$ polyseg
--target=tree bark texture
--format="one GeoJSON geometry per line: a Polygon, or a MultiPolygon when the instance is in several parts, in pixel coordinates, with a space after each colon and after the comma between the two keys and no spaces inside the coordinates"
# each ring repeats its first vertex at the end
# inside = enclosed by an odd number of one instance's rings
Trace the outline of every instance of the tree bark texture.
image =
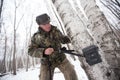
{"type": "MultiPolygon", "coordinates": [[[[72,43],[75,49],[80,53],[82,48],[89,45],[94,44],[98,45],[100,49],[100,51],[99,51],[103,60],[103,62],[99,64],[92,66],[87,65],[83,58],[79,59],[82,61],[84,66],[83,67],[87,74],[90,80],[119,80],[119,61],[120,63],[119,54],[119,48],[116,43],[117,42],[108,22],[105,17],[101,12],[97,5],[96,4],[94,0],[80,0],[84,11],[85,11],[85,13],[84,18],[79,9],[76,8],[80,8],[79,7],[79,5],[75,7],[75,6],[72,7],[71,3],[70,5],[70,0],[54,0],[53,2],[65,26],[67,33],[71,38],[72,39],[72,43]],[[85,19],[85,17],[86,17],[88,18],[85,19]],[[74,10],[76,9],[76,11],[74,10]],[[81,20],[82,18],[82,22],[81,20]]],[[[79,1],[77,0],[75,0],[74,3],[75,5],[75,1],[79,1]]]]}

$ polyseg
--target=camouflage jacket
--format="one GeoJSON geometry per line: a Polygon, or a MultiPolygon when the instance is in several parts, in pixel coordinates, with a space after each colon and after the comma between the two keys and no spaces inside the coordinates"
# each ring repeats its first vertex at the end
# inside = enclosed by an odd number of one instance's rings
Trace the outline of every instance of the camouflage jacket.
{"type": "Polygon", "coordinates": [[[61,42],[63,44],[68,43],[71,41],[66,41],[66,37],[65,39],[66,36],[62,35],[63,34],[59,31],[61,30],[56,29],[58,28],[52,25],[51,26],[51,31],[50,32],[46,32],[39,28],[38,30],[39,31],[35,33],[31,39],[31,43],[28,50],[28,54],[33,57],[44,58],[45,58],[44,51],[45,49],[49,47],[53,47],[55,51],[54,52],[53,54],[49,55],[49,58],[51,62],[61,61],[65,59],[65,54],[61,53],[60,54],[58,50],[61,48],[61,42]]]}

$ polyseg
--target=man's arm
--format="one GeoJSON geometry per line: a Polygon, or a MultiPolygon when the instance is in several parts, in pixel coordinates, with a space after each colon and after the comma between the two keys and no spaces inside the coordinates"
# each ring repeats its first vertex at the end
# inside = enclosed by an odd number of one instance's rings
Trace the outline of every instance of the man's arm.
{"type": "Polygon", "coordinates": [[[36,39],[34,35],[31,39],[31,43],[28,48],[28,55],[33,56],[31,57],[35,57],[42,58],[43,56],[43,55],[45,48],[38,47],[41,46],[36,43],[36,39]]]}
{"type": "Polygon", "coordinates": [[[60,30],[57,29],[57,32],[59,36],[60,40],[62,44],[66,44],[71,42],[69,37],[62,34],[60,30]]]}
{"type": "Polygon", "coordinates": [[[63,36],[62,39],[62,43],[65,44],[70,43],[71,42],[68,36],[63,36]]]}

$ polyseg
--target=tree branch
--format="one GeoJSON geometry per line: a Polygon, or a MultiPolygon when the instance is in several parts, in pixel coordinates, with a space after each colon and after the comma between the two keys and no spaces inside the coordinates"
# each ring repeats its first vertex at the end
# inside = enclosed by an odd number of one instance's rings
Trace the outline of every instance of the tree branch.
{"type": "Polygon", "coordinates": [[[112,7],[110,5],[106,5],[103,1],[100,0],[101,3],[113,13],[111,14],[115,14],[113,15],[120,20],[120,17],[118,12],[117,14],[117,10],[116,10],[112,7]]]}
{"type": "Polygon", "coordinates": [[[19,25],[22,20],[24,16],[24,14],[23,14],[18,23],[16,27],[16,31],[18,29],[19,25]]]}
{"type": "Polygon", "coordinates": [[[115,0],[119,7],[120,7],[120,4],[118,0],[115,0]]]}

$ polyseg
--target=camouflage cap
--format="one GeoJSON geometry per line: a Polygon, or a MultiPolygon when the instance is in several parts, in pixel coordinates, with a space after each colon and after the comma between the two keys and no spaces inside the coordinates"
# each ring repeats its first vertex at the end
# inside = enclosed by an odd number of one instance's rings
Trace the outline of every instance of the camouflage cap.
{"type": "Polygon", "coordinates": [[[49,23],[50,22],[50,18],[46,13],[41,15],[40,15],[36,17],[36,21],[38,25],[43,24],[49,23]]]}

